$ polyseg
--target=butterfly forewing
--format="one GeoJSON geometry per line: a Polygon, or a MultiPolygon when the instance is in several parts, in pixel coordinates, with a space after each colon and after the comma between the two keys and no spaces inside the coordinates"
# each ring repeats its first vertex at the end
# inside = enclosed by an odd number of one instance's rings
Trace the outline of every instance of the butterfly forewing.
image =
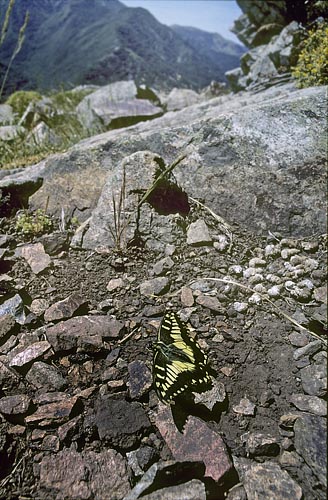
{"type": "Polygon", "coordinates": [[[208,372],[207,357],[202,351],[198,344],[189,334],[187,326],[179,319],[175,313],[169,312],[163,318],[158,335],[158,340],[155,346],[155,351],[153,367],[153,374],[155,389],[160,399],[164,402],[169,404],[173,403],[175,398],[182,393],[189,390],[203,389],[211,384],[211,379],[208,372]]]}

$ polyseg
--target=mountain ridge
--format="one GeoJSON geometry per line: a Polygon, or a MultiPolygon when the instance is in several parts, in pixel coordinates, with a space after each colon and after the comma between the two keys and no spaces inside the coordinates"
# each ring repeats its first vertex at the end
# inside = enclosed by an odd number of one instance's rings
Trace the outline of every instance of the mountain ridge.
{"type": "MultiPolygon", "coordinates": [[[[61,86],[68,87],[88,83],[101,85],[120,80],[133,79],[138,83],[165,89],[170,89],[175,86],[192,88],[197,90],[209,84],[211,80],[225,81],[224,72],[239,65],[239,58],[243,51],[242,47],[221,37],[197,30],[198,39],[209,40],[210,46],[207,54],[204,46],[199,50],[196,43],[190,40],[190,29],[181,27],[169,27],[158,22],[147,10],[140,7],[129,8],[117,0],[46,0],[41,3],[34,0],[29,0],[30,21],[26,31],[26,38],[21,51],[16,58],[14,63],[15,71],[11,74],[6,89],[26,88],[45,90],[61,86]],[[219,39],[224,47],[220,53],[219,39]],[[218,43],[214,49],[213,36],[218,43]]],[[[25,0],[16,0],[10,22],[7,40],[0,49],[0,60],[4,69],[8,61],[13,49],[19,28],[22,24],[26,9],[25,0]]]]}

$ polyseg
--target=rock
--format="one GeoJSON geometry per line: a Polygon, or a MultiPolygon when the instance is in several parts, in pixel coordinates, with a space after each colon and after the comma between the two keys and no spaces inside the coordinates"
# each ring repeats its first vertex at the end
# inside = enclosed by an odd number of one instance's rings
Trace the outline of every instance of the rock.
{"type": "Polygon", "coordinates": [[[205,406],[209,411],[213,411],[213,409],[217,403],[223,403],[226,397],[226,393],[224,384],[216,379],[212,378],[212,382],[213,386],[210,390],[202,393],[194,393],[194,400],[195,404],[199,403],[205,406]]]}
{"type": "Polygon", "coordinates": [[[305,356],[311,356],[317,352],[322,348],[322,342],[319,340],[315,340],[296,350],[295,351],[293,355],[293,359],[296,361],[305,356]]]}
{"type": "Polygon", "coordinates": [[[10,125],[13,123],[14,119],[14,115],[12,107],[8,104],[0,104],[0,125],[10,125]]]}
{"type": "Polygon", "coordinates": [[[258,432],[254,432],[250,433],[247,433],[241,437],[242,441],[245,442],[245,447],[247,455],[256,456],[264,456],[262,455],[271,456],[275,456],[279,454],[280,448],[276,437],[258,432]]]}
{"type": "Polygon", "coordinates": [[[217,251],[222,252],[226,251],[229,246],[230,243],[228,238],[224,235],[219,235],[216,237],[216,241],[214,241],[213,246],[217,251]]]}
{"type": "Polygon", "coordinates": [[[204,483],[194,478],[193,480],[174,486],[158,490],[149,494],[144,496],[144,500],[161,500],[165,498],[165,500],[187,499],[190,500],[206,500],[206,489],[204,483]]]}
{"type": "Polygon", "coordinates": [[[279,464],[284,468],[288,468],[295,467],[300,468],[302,465],[302,460],[298,454],[294,451],[283,451],[280,456],[279,459],[279,464]]]}
{"type": "Polygon", "coordinates": [[[87,129],[100,131],[110,127],[119,127],[132,125],[138,121],[146,118],[153,118],[162,114],[163,110],[144,99],[136,99],[137,89],[132,80],[112,83],[103,87],[88,95],[80,102],[76,109],[78,118],[87,129]]]}
{"type": "Polygon", "coordinates": [[[45,311],[44,316],[45,321],[49,322],[52,321],[57,321],[63,319],[69,318],[75,314],[77,310],[86,304],[87,300],[77,293],[76,292],[64,299],[52,305],[45,311]]]}
{"type": "Polygon", "coordinates": [[[166,274],[174,265],[174,261],[168,256],[155,263],[152,269],[153,273],[157,276],[159,276],[163,274],[166,274]]]}
{"type": "Polygon", "coordinates": [[[104,343],[105,338],[116,338],[120,337],[124,330],[124,324],[108,316],[82,316],[66,320],[47,328],[47,337],[55,352],[69,351],[75,349],[79,352],[98,352],[109,348],[104,343]]]}
{"type": "Polygon", "coordinates": [[[135,402],[129,403],[123,400],[116,400],[109,397],[97,400],[95,423],[100,439],[104,439],[114,446],[124,449],[130,448],[134,445],[139,442],[144,432],[150,428],[150,423],[145,411],[139,403],[135,402]]]}
{"type": "Polygon", "coordinates": [[[58,437],[61,442],[65,442],[67,440],[71,440],[78,427],[78,426],[81,421],[81,415],[71,419],[67,422],[58,427],[57,431],[58,437]]]}
{"type": "Polygon", "coordinates": [[[243,480],[243,484],[247,494],[247,498],[251,499],[266,500],[270,498],[270,500],[301,500],[302,496],[302,490],[298,484],[289,476],[287,472],[281,469],[277,464],[270,462],[265,462],[262,464],[253,465],[250,469],[246,471],[245,476],[243,480]]]}
{"type": "Polygon", "coordinates": [[[302,386],[305,393],[313,396],[317,396],[324,397],[327,393],[327,361],[326,361],[319,365],[311,365],[301,369],[300,372],[302,382],[302,386]]]}
{"type": "Polygon", "coordinates": [[[166,105],[167,111],[176,111],[200,102],[201,98],[199,94],[192,90],[191,89],[173,88],[167,97],[163,100],[163,104],[166,105]]]}
{"type": "Polygon", "coordinates": [[[64,231],[55,231],[50,234],[41,235],[43,236],[40,239],[42,243],[47,254],[53,256],[58,254],[68,248],[68,232],[64,231]]]}
{"type": "Polygon", "coordinates": [[[24,128],[18,125],[2,125],[4,126],[0,126],[0,140],[3,141],[11,141],[17,138],[22,135],[26,132],[24,128]]]}
{"type": "Polygon", "coordinates": [[[237,486],[233,486],[229,491],[226,497],[226,500],[247,500],[247,498],[245,490],[243,486],[241,485],[235,485],[237,486]]]}
{"type": "Polygon", "coordinates": [[[138,399],[148,392],[152,384],[152,375],[145,363],[137,360],[132,362],[128,364],[129,380],[128,385],[131,399],[138,399]]]}
{"type": "Polygon", "coordinates": [[[28,263],[31,268],[33,273],[38,274],[42,273],[46,269],[51,265],[51,259],[49,255],[45,253],[42,243],[34,243],[36,244],[25,245],[22,249],[22,256],[28,263]]]}
{"type": "Polygon", "coordinates": [[[5,335],[11,331],[6,331],[6,330],[12,322],[8,319],[8,315],[9,316],[13,317],[16,322],[22,325],[25,323],[26,319],[23,301],[20,295],[17,294],[3,302],[0,306],[0,318],[6,317],[6,319],[2,319],[2,326],[4,334],[5,335]]]}
{"type": "Polygon", "coordinates": [[[327,439],[326,422],[324,418],[318,416],[302,414],[297,420],[294,426],[295,435],[294,442],[297,453],[302,456],[322,485],[326,488],[327,486],[327,475],[326,477],[327,464],[326,445],[327,439]]]}
{"type": "Polygon", "coordinates": [[[42,404],[37,408],[35,412],[25,418],[25,423],[28,425],[37,425],[41,427],[60,425],[68,421],[73,412],[76,414],[82,408],[77,396],[70,397],[63,393],[63,398],[53,402],[42,404]]]}
{"type": "Polygon", "coordinates": [[[45,488],[54,492],[57,498],[68,498],[89,499],[93,498],[96,500],[107,498],[110,491],[110,498],[114,500],[122,499],[130,490],[128,478],[128,473],[125,460],[118,452],[110,449],[97,453],[92,450],[86,450],[81,453],[74,450],[65,449],[55,454],[44,456],[41,461],[40,466],[40,487],[45,488]],[[70,471],[69,475],[66,471],[70,471]]]}
{"type": "Polygon", "coordinates": [[[327,415],[327,403],[323,400],[316,396],[312,396],[301,394],[292,394],[290,398],[290,402],[297,408],[300,410],[314,414],[314,415],[325,416],[327,415]]]}
{"type": "MultiPolygon", "coordinates": [[[[292,332],[288,337],[292,345],[296,347],[302,347],[306,346],[309,342],[308,338],[306,334],[302,332],[292,332]]],[[[293,319],[295,319],[297,322],[297,319],[294,314],[293,319]]]]}
{"type": "Polygon", "coordinates": [[[233,307],[237,312],[241,313],[245,313],[246,312],[248,308],[248,304],[244,302],[235,302],[233,303],[233,307]]]}
{"type": "Polygon", "coordinates": [[[158,459],[155,449],[149,446],[142,446],[136,450],[131,451],[126,453],[128,464],[132,470],[135,476],[141,476],[155,461],[157,457],[158,459]]]}
{"type": "Polygon", "coordinates": [[[232,408],[235,413],[243,415],[254,416],[255,414],[256,405],[253,403],[247,398],[242,398],[239,403],[238,405],[234,405],[232,408]]]}
{"type": "Polygon", "coordinates": [[[47,340],[43,341],[35,342],[28,346],[22,351],[18,353],[13,357],[9,363],[9,366],[12,367],[19,368],[24,367],[33,361],[34,361],[46,353],[51,349],[51,345],[47,340]]]}
{"type": "Polygon", "coordinates": [[[44,314],[45,310],[49,308],[49,303],[47,299],[34,299],[31,304],[29,308],[31,312],[37,316],[41,316],[44,314]]]}
{"type": "Polygon", "coordinates": [[[37,389],[41,389],[45,391],[50,391],[55,390],[59,391],[63,389],[66,385],[66,381],[58,369],[56,369],[53,365],[49,365],[43,362],[35,362],[27,373],[25,377],[28,382],[37,389]]]}
{"type": "Polygon", "coordinates": [[[0,363],[0,386],[3,392],[9,391],[19,383],[19,379],[17,375],[14,371],[9,369],[1,360],[0,363]]]}
{"type": "Polygon", "coordinates": [[[45,122],[41,121],[33,128],[26,138],[26,142],[32,146],[46,146],[44,145],[53,146],[58,146],[61,144],[62,140],[45,122]]]}
{"type": "Polygon", "coordinates": [[[205,308],[207,308],[217,313],[221,313],[223,312],[223,308],[219,301],[216,297],[209,296],[201,294],[196,299],[196,303],[200,305],[205,308]]]}
{"type": "Polygon", "coordinates": [[[106,288],[107,290],[111,292],[123,287],[124,286],[124,282],[122,278],[114,278],[110,280],[106,288]]]}
{"type": "Polygon", "coordinates": [[[0,399],[0,413],[8,416],[15,415],[23,415],[27,413],[29,409],[31,402],[31,398],[23,394],[11,396],[4,397],[0,399]]]}
{"type": "Polygon", "coordinates": [[[327,285],[323,286],[322,286],[315,289],[313,293],[313,296],[316,301],[319,302],[323,303],[327,305],[327,295],[328,297],[327,290],[327,285]]]}
{"type": "MultiPolygon", "coordinates": [[[[143,497],[149,492],[156,491],[154,492],[163,495],[163,489],[156,490],[158,488],[169,487],[176,484],[178,482],[183,483],[187,480],[197,481],[203,477],[205,469],[204,465],[200,462],[191,461],[189,462],[178,462],[172,460],[155,463],[151,466],[132,490],[123,500],[136,500],[143,497]]],[[[185,498],[189,500],[189,496],[181,498],[185,498]]],[[[166,496],[160,498],[167,498],[166,496]]]]}
{"type": "Polygon", "coordinates": [[[181,295],[180,299],[183,306],[186,307],[192,307],[194,303],[194,299],[192,289],[188,287],[184,286],[181,289],[181,295]]]}
{"type": "Polygon", "coordinates": [[[212,239],[209,233],[208,227],[203,219],[198,219],[195,223],[191,223],[187,231],[187,244],[195,246],[208,245],[212,243],[212,239]]]}
{"type": "Polygon", "coordinates": [[[14,317],[10,314],[1,314],[1,305],[0,307],[0,343],[2,343],[10,332],[12,331],[16,323],[14,317]]]}
{"type": "Polygon", "coordinates": [[[181,434],[175,424],[169,408],[160,403],[158,409],[155,419],[155,424],[173,455],[174,459],[182,461],[200,461],[204,462],[206,469],[205,475],[211,478],[215,481],[219,481],[226,474],[231,471],[232,465],[224,443],[220,435],[212,430],[202,421],[196,417],[190,415],[185,424],[181,434]]]}
{"type": "Polygon", "coordinates": [[[141,295],[160,295],[164,294],[167,290],[169,286],[169,280],[165,277],[159,277],[149,280],[148,280],[140,284],[140,291],[141,295]]]}

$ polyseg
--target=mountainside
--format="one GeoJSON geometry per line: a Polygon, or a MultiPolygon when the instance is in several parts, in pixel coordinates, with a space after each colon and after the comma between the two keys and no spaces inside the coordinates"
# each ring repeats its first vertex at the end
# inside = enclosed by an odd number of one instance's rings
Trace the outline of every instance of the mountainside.
{"type": "Polygon", "coordinates": [[[12,53],[19,29],[23,22],[27,7],[30,17],[23,48],[16,58],[7,86],[7,91],[17,88],[30,88],[49,89],[62,85],[66,86],[86,83],[103,84],[124,79],[132,78],[137,82],[164,88],[176,86],[198,89],[208,85],[211,80],[223,81],[225,70],[238,66],[242,47],[217,35],[187,28],[177,27],[171,28],[160,23],[145,9],[127,7],[117,0],[30,0],[26,6],[26,0],[16,0],[11,18],[8,35],[0,51],[0,79],[12,53]]]}

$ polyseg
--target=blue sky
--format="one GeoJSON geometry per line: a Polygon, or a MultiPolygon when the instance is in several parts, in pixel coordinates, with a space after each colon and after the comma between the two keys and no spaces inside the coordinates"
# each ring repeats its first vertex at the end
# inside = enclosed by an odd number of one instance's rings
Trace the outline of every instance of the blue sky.
{"type": "Polygon", "coordinates": [[[162,23],[168,25],[176,24],[184,26],[192,26],[206,31],[219,33],[226,38],[240,43],[235,35],[228,30],[233,25],[233,21],[239,17],[242,13],[235,0],[122,0],[120,1],[129,7],[143,7],[153,14],[156,19],[162,23]]]}

